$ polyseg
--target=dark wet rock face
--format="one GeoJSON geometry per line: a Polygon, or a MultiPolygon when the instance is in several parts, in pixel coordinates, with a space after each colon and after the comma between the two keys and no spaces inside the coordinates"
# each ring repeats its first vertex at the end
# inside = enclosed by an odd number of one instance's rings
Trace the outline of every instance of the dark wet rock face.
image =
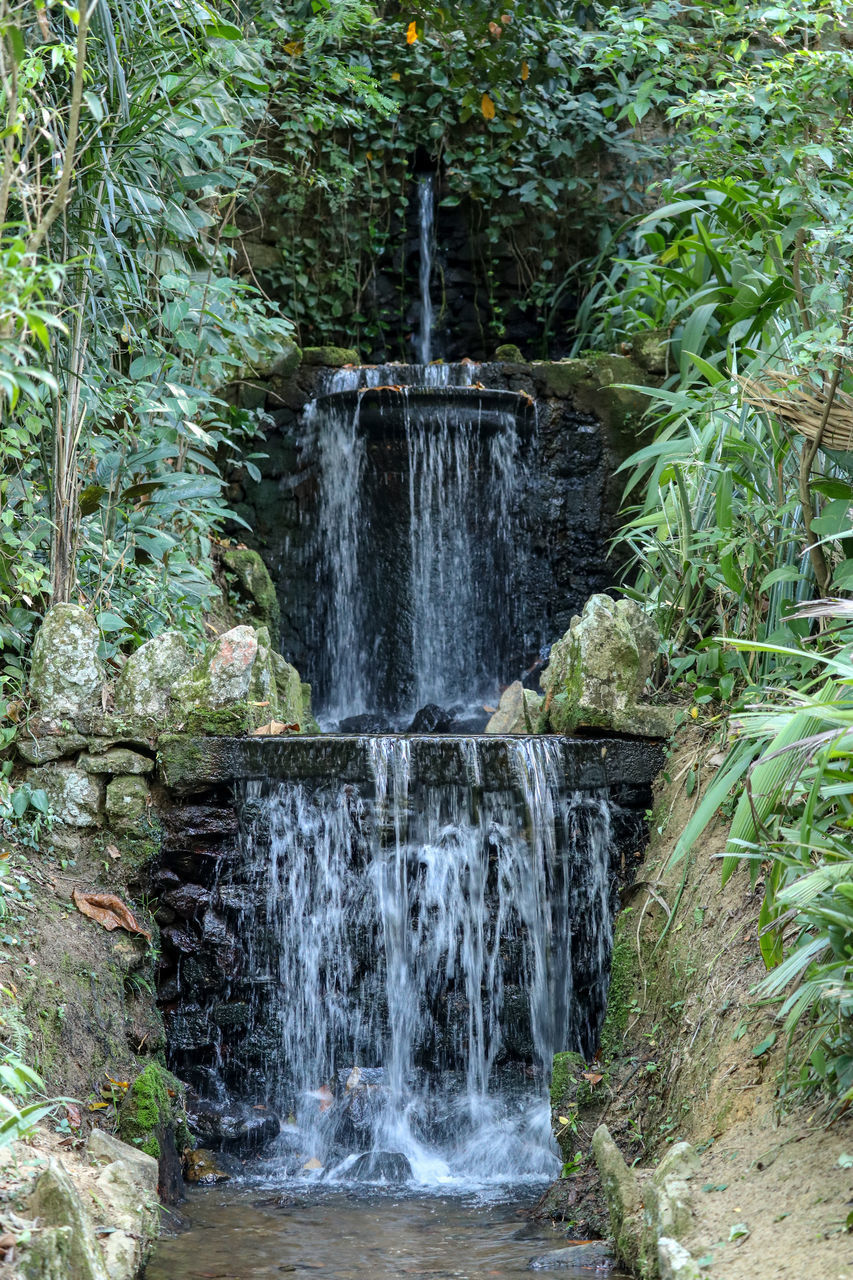
{"type": "Polygon", "coordinates": [[[452,712],[436,704],[430,703],[419,709],[415,714],[407,730],[410,733],[448,733],[455,729],[454,717],[452,712]]]}
{"type": "Polygon", "coordinates": [[[350,1177],[356,1181],[375,1183],[404,1183],[413,1177],[410,1163],[404,1155],[395,1152],[377,1151],[363,1154],[357,1158],[348,1171],[350,1177]]]}

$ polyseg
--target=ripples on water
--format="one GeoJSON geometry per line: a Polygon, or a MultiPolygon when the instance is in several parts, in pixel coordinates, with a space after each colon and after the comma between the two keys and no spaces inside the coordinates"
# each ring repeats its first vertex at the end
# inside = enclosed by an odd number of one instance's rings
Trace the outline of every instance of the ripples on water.
{"type": "Polygon", "coordinates": [[[325,1277],[331,1280],[445,1280],[507,1280],[512,1277],[554,1274],[569,1280],[597,1274],[588,1261],[577,1267],[561,1267],[555,1272],[530,1272],[528,1263],[537,1255],[566,1246],[566,1240],[548,1226],[526,1220],[533,1198],[528,1188],[521,1204],[518,1190],[454,1197],[315,1190],[265,1193],[255,1189],[193,1191],[184,1210],[191,1223],[189,1230],[161,1242],[145,1280],[281,1280],[281,1276],[325,1277]]]}

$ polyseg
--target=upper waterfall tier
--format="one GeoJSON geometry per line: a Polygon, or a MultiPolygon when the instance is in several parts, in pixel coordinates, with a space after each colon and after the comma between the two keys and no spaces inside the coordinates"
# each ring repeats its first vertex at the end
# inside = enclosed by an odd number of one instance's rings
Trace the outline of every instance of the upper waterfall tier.
{"type": "Polygon", "coordinates": [[[534,413],[530,397],[468,385],[434,388],[377,381],[398,374],[396,369],[352,370],[375,384],[372,388],[336,388],[306,407],[305,424],[320,467],[316,532],[319,606],[313,635],[318,669],[316,707],[322,725],[333,729],[352,716],[380,715],[379,729],[406,729],[418,709],[430,705],[446,710],[468,731],[485,726],[484,704],[495,702],[522,624],[518,563],[524,549],[517,537],[520,430],[529,435],[534,413]]]}

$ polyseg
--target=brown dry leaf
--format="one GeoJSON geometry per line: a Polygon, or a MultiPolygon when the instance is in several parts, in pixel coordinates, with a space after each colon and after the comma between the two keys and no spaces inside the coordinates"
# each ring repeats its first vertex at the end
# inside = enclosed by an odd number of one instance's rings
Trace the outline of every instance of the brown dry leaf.
{"type": "Polygon", "coordinates": [[[66,1113],[70,1126],[75,1129],[80,1129],[82,1121],[79,1107],[72,1103],[66,1103],[65,1106],[66,1113]]]}
{"type": "Polygon", "coordinates": [[[273,720],[256,729],[252,732],[252,736],[278,736],[287,733],[298,732],[300,727],[297,723],[290,724],[273,720]]]}
{"type": "Polygon", "coordinates": [[[116,846],[112,844],[108,844],[105,849],[105,853],[113,860],[120,858],[121,856],[120,852],[116,846]]]}
{"type": "Polygon", "coordinates": [[[117,895],[109,893],[84,893],[76,888],[72,892],[72,901],[79,911],[84,915],[100,924],[109,931],[120,928],[144,936],[150,943],[151,934],[140,926],[129,909],[117,895]]]}
{"type": "Polygon", "coordinates": [[[592,1086],[597,1085],[603,1078],[603,1074],[592,1072],[582,1072],[582,1077],[592,1086]]]}

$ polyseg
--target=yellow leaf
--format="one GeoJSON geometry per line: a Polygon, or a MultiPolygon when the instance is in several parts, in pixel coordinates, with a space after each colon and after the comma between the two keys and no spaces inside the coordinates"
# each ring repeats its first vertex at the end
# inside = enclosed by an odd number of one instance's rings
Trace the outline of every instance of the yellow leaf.
{"type": "Polygon", "coordinates": [[[418,38],[417,25],[415,21],[413,21],[408,25],[407,32],[407,44],[411,45],[416,42],[418,38]]]}
{"type": "Polygon", "coordinates": [[[696,719],[698,716],[698,708],[694,706],[690,710],[690,714],[693,719],[696,719]]]}
{"type": "Polygon", "coordinates": [[[294,58],[300,56],[303,51],[303,41],[293,41],[285,44],[284,48],[287,53],[294,58]]]}
{"type": "Polygon", "coordinates": [[[570,1122],[569,1118],[562,1116],[558,1116],[558,1122],[562,1124],[568,1125],[570,1122]]]}
{"type": "Polygon", "coordinates": [[[530,73],[529,64],[523,60],[521,68],[521,76],[522,80],[526,82],[528,80],[530,73]]]}
{"type": "Polygon", "coordinates": [[[496,111],[494,103],[488,94],[484,93],[481,102],[481,110],[483,117],[487,120],[495,119],[496,111]]]}
{"type": "Polygon", "coordinates": [[[401,78],[401,74],[397,71],[391,72],[391,80],[399,82],[401,78]]]}

